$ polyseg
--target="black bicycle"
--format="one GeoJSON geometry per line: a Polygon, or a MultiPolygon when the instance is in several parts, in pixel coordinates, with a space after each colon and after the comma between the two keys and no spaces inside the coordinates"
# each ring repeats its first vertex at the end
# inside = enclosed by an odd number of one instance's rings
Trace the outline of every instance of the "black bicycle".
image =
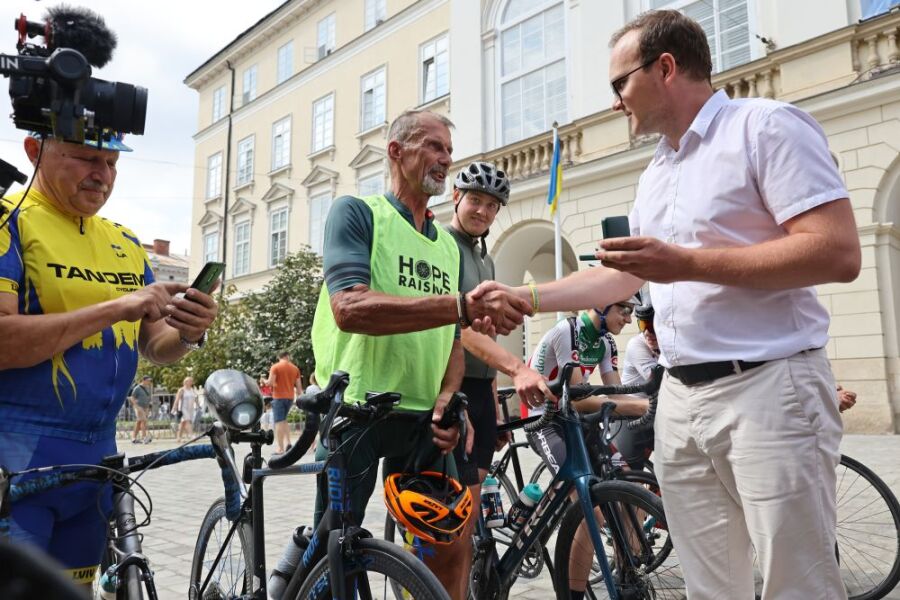
{"type": "Polygon", "coordinates": [[[349,449],[340,444],[341,433],[352,423],[369,425],[388,416],[401,397],[395,393],[370,393],[364,403],[348,404],[343,401],[344,392],[349,383],[349,374],[335,371],[324,390],[313,395],[300,397],[296,404],[308,415],[304,433],[288,453],[269,460],[267,468],[263,468],[259,439],[235,438],[223,441],[250,441],[251,447],[243,472],[232,469],[232,485],[241,491],[237,504],[221,500],[213,504],[203,521],[195,548],[189,598],[203,600],[233,598],[265,599],[267,595],[263,513],[263,481],[270,476],[325,473],[330,501],[318,527],[309,538],[296,534],[294,539],[305,546],[292,573],[282,573],[289,581],[280,597],[284,599],[337,599],[387,597],[447,600],[448,596],[437,579],[423,563],[394,544],[372,538],[370,533],[353,522],[348,503],[344,452],[349,449]],[[326,415],[322,427],[322,438],[328,441],[328,460],[294,465],[312,445],[320,414],[326,415]]]}

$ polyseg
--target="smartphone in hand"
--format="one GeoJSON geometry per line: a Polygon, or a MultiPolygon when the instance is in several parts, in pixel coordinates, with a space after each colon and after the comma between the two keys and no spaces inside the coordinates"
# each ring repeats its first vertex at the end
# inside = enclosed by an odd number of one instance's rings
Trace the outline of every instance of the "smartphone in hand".
{"type": "Polygon", "coordinates": [[[615,216],[602,219],[601,226],[603,239],[606,239],[618,237],[626,237],[630,236],[630,226],[627,216],[615,216]]]}
{"type": "Polygon", "coordinates": [[[209,294],[212,290],[214,286],[224,272],[225,268],[225,263],[212,261],[206,263],[196,278],[189,286],[205,294],[209,294]]]}

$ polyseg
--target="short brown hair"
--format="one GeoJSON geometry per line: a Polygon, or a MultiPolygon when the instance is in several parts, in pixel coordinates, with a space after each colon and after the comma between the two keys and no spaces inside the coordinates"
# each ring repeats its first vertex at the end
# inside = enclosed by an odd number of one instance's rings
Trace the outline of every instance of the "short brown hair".
{"type": "Polygon", "coordinates": [[[414,109],[404,111],[393,121],[389,129],[388,137],[388,141],[396,141],[402,144],[408,144],[419,132],[419,120],[424,116],[430,116],[435,118],[449,129],[451,129],[455,127],[450,119],[442,115],[425,110],[419,110],[414,109]]]}
{"type": "Polygon", "coordinates": [[[643,13],[614,33],[610,39],[610,48],[614,47],[623,36],[633,30],[639,30],[639,43],[640,59],[643,64],[667,52],[672,54],[680,68],[692,79],[711,82],[712,64],[708,40],[703,28],[692,19],[675,10],[652,10],[643,13]]]}

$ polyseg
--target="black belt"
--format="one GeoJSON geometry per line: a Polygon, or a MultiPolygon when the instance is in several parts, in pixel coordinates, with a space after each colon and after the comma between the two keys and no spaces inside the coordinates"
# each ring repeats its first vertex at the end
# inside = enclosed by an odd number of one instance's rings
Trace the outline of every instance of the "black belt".
{"type": "Polygon", "coordinates": [[[751,362],[738,360],[736,361],[723,361],[702,363],[690,365],[676,366],[668,369],[668,373],[686,385],[696,385],[713,381],[722,377],[743,372],[763,365],[767,361],[751,362]]]}

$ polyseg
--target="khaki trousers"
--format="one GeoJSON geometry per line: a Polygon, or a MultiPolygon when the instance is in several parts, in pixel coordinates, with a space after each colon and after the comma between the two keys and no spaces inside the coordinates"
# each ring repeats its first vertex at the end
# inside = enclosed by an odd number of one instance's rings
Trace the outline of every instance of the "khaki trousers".
{"type": "Polygon", "coordinates": [[[762,600],[846,600],[835,553],[836,501],[836,473],[842,429],[834,379],[824,350],[811,350],[705,384],[687,386],[667,374],[661,388],[655,426],[655,463],[674,546],[680,559],[690,600],[754,600],[753,547],[756,551],[763,580],[762,600]]]}

